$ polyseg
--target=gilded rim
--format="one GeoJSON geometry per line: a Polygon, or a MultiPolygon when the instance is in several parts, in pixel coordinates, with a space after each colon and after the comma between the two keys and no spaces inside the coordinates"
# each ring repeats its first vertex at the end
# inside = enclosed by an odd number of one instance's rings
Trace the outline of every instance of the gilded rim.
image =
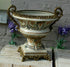
{"type": "Polygon", "coordinates": [[[54,19],[58,18],[58,16],[51,12],[47,11],[34,10],[20,10],[20,11],[12,12],[13,16],[21,17],[24,18],[37,19],[54,19]],[[20,13],[17,13],[21,11],[33,11],[43,12],[47,12],[53,14],[55,15],[49,16],[36,16],[24,15],[18,14],[20,13]]]}

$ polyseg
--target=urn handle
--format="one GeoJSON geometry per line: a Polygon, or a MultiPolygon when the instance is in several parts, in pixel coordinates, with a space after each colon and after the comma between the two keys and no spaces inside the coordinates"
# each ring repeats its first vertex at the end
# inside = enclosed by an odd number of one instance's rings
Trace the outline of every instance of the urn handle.
{"type": "Polygon", "coordinates": [[[63,15],[63,11],[60,7],[56,7],[58,8],[55,8],[54,13],[58,18],[57,20],[59,20],[63,15]]]}
{"type": "Polygon", "coordinates": [[[16,7],[13,5],[11,5],[8,9],[7,14],[8,12],[8,15],[13,22],[17,25],[17,29],[19,29],[19,25],[16,20],[12,17],[12,13],[15,12],[16,12],[16,7]]]}
{"type": "Polygon", "coordinates": [[[52,27],[54,23],[55,25],[55,22],[59,20],[63,15],[63,10],[59,7],[57,7],[54,11],[55,16],[59,18],[53,22],[49,27],[50,31],[54,28],[52,27]]]}

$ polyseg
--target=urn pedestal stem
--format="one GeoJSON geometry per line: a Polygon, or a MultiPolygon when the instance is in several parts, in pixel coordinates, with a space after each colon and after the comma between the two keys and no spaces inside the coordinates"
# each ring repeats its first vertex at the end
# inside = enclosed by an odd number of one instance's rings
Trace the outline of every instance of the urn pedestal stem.
{"type": "Polygon", "coordinates": [[[30,49],[31,48],[35,50],[39,50],[44,49],[44,47],[42,43],[41,42],[41,38],[36,39],[32,38],[27,38],[27,42],[30,49]]]}

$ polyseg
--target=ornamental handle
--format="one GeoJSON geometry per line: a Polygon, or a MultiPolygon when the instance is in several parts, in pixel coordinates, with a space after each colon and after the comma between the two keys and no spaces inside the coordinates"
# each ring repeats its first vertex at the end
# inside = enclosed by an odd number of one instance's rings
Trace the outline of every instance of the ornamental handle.
{"type": "Polygon", "coordinates": [[[49,27],[50,31],[54,28],[52,27],[54,23],[55,25],[55,22],[59,20],[63,15],[63,11],[60,7],[56,7],[58,8],[55,8],[54,13],[57,18],[58,19],[54,21],[49,27]]]}
{"type": "Polygon", "coordinates": [[[15,12],[16,12],[16,7],[13,5],[11,5],[8,9],[7,14],[8,12],[8,15],[13,22],[17,25],[17,29],[19,29],[19,25],[16,20],[12,17],[12,13],[15,12]]]}
{"type": "Polygon", "coordinates": [[[63,9],[62,11],[61,7],[57,7],[56,9],[55,7],[54,14],[58,17],[57,21],[58,20],[63,16],[63,9]]]}

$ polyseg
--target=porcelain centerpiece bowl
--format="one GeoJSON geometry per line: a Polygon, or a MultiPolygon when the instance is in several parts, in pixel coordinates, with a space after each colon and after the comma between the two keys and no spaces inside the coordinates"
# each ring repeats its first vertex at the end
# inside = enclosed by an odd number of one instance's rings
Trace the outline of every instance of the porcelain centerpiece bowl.
{"type": "Polygon", "coordinates": [[[25,43],[23,47],[30,48],[28,49],[38,50],[45,49],[45,48],[41,42],[41,38],[45,37],[47,34],[48,33],[52,30],[52,25],[62,17],[63,13],[62,9],[59,7],[56,8],[54,12],[54,13],[46,11],[36,10],[16,10],[16,8],[13,4],[8,10],[8,14],[12,21],[13,19],[14,22],[17,26],[18,31],[20,31],[26,38],[27,36],[27,43],[25,43]]]}

